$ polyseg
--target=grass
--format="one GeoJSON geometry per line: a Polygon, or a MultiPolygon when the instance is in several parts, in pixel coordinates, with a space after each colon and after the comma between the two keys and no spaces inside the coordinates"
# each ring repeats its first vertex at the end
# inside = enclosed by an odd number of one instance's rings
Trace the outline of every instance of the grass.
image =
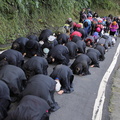
{"type": "MultiPolygon", "coordinates": [[[[76,2],[73,0],[58,0],[60,1],[54,0],[50,0],[47,2],[44,1],[38,2],[38,0],[35,2],[31,0],[26,0],[21,2],[21,0],[17,0],[19,1],[17,3],[10,1],[12,0],[6,0],[10,3],[8,4],[4,2],[3,1],[0,5],[0,8],[2,12],[0,14],[0,33],[1,31],[0,38],[0,44],[3,44],[10,43],[14,40],[19,37],[24,37],[27,35],[35,33],[39,34],[40,33],[42,29],[60,27],[64,25],[67,18],[68,19],[70,17],[76,22],[80,21],[79,20],[79,11],[81,11],[82,7],[86,7],[90,5],[88,4],[91,4],[91,9],[99,14],[99,16],[107,16],[110,14],[116,15],[118,16],[120,12],[118,9],[119,5],[116,9],[111,9],[109,10],[101,8],[102,7],[98,5],[97,8],[93,3],[92,5],[92,0],[86,0],[86,2],[81,0],[76,1],[76,2]],[[81,3],[81,2],[78,1],[82,1],[82,4],[78,4],[81,3]],[[17,7],[20,9],[19,11],[17,8],[17,7]]],[[[115,3],[113,0],[109,0],[111,1],[110,2],[105,4],[113,7],[119,3],[120,6],[120,4],[119,0],[115,0],[115,3]],[[114,2],[114,6],[112,4],[114,2]]],[[[104,0],[106,1],[108,0],[104,0]]]]}

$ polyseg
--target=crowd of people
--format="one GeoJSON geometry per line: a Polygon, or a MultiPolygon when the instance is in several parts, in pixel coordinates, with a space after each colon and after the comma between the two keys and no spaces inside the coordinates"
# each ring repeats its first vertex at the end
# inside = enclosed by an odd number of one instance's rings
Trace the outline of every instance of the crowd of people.
{"type": "Polygon", "coordinates": [[[100,67],[99,62],[105,60],[105,54],[109,49],[113,47],[116,42],[119,32],[120,28],[120,17],[115,17],[111,15],[107,17],[99,17],[98,13],[92,12],[89,7],[86,12],[85,7],[80,13],[80,19],[78,23],[73,21],[72,18],[68,18],[65,23],[63,27],[63,31],[57,31],[54,33],[51,29],[46,29],[42,30],[39,36],[34,35],[30,35],[26,37],[20,37],[13,41],[10,49],[6,50],[0,54],[0,120],[49,120],[49,115],[54,112],[60,108],[59,104],[55,101],[54,96],[55,91],[60,95],[64,93],[70,93],[74,91],[74,87],[73,82],[75,74],[76,75],[84,76],[82,75],[90,75],[89,67],[100,67]],[[53,64],[55,66],[50,74],[48,74],[48,70],[49,64],[53,64]],[[12,103],[17,103],[17,106],[11,111],[9,110],[12,103]],[[71,58],[73,61],[73,63],[70,62],[71,58]]]}

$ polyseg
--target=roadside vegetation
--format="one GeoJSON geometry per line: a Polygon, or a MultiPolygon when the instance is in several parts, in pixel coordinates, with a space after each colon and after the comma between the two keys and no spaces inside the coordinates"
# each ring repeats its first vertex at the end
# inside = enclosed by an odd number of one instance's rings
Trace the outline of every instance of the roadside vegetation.
{"type": "Polygon", "coordinates": [[[39,34],[42,29],[47,28],[63,26],[67,18],[70,17],[77,22],[79,21],[79,12],[82,8],[86,8],[90,7],[92,9],[91,10],[95,11],[101,16],[108,16],[108,14],[112,14],[116,16],[118,16],[120,11],[120,1],[118,0],[71,0],[13,0],[2,0],[0,4],[0,44],[4,44],[9,43],[14,40],[18,37],[25,36],[29,34],[39,34]]]}

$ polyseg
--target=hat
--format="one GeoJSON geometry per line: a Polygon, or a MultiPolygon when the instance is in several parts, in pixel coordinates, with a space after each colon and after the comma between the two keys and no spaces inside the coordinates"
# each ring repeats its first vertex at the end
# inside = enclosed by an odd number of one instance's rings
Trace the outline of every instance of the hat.
{"type": "Polygon", "coordinates": [[[71,22],[72,22],[72,18],[68,18],[68,21],[71,22]]]}
{"type": "Polygon", "coordinates": [[[44,41],[39,41],[39,42],[42,46],[44,43],[44,41]]]}
{"type": "Polygon", "coordinates": [[[52,42],[57,38],[52,35],[51,34],[48,38],[49,43],[50,42],[52,42]]]}
{"type": "Polygon", "coordinates": [[[48,48],[44,48],[43,51],[46,55],[47,54],[49,53],[49,49],[48,48]]]}
{"type": "Polygon", "coordinates": [[[83,23],[77,23],[81,25],[81,28],[83,28],[83,23]]]}
{"type": "Polygon", "coordinates": [[[98,32],[94,32],[93,35],[94,36],[98,36],[99,35],[98,32]]]}
{"type": "Polygon", "coordinates": [[[76,26],[78,24],[75,22],[73,22],[73,26],[76,26]]]}
{"type": "Polygon", "coordinates": [[[55,79],[56,83],[55,91],[56,89],[56,91],[60,91],[61,85],[58,79],[55,79]]]}
{"type": "Polygon", "coordinates": [[[81,28],[81,24],[76,24],[77,29],[78,28],[81,28]]]}
{"type": "Polygon", "coordinates": [[[100,27],[97,27],[96,30],[96,32],[100,32],[101,31],[100,27]]]}
{"type": "Polygon", "coordinates": [[[115,25],[118,23],[115,21],[113,21],[112,24],[115,25]]]}

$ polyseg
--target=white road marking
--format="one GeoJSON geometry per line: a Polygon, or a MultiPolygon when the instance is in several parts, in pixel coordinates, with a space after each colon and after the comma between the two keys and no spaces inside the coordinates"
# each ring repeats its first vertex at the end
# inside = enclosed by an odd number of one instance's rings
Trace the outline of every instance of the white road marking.
{"type": "Polygon", "coordinates": [[[103,105],[105,100],[105,92],[107,83],[112,72],[117,62],[118,57],[120,53],[120,42],[118,46],[112,62],[111,64],[104,75],[100,84],[96,100],[95,101],[94,108],[93,109],[93,113],[92,120],[102,120],[103,105]]]}
{"type": "Polygon", "coordinates": [[[3,52],[5,51],[0,51],[0,54],[3,52]]]}

